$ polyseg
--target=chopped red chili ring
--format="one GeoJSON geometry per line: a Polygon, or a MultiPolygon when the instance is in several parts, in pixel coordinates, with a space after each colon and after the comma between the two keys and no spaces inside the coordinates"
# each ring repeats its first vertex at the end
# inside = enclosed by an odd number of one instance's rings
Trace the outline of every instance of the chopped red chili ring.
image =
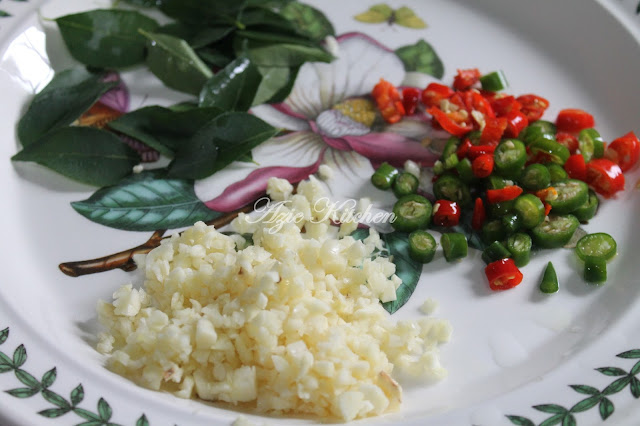
{"type": "Polygon", "coordinates": [[[396,88],[389,82],[383,79],[373,88],[372,95],[382,116],[385,121],[392,124],[400,121],[405,114],[405,112],[400,95],[396,88]]]}
{"type": "Polygon", "coordinates": [[[476,69],[468,69],[466,70],[458,70],[458,72],[454,79],[453,85],[454,89],[459,90],[466,90],[470,88],[478,82],[481,76],[480,70],[476,69]]]}
{"type": "Polygon", "coordinates": [[[585,111],[580,109],[563,109],[559,113],[556,120],[556,127],[559,132],[577,133],[581,130],[594,127],[595,123],[593,116],[585,111]]]}
{"type": "Polygon", "coordinates": [[[494,167],[494,159],[493,155],[489,154],[483,154],[474,159],[472,163],[472,171],[475,176],[479,178],[485,178],[491,175],[493,171],[494,167]]]}
{"type": "Polygon", "coordinates": [[[605,151],[605,157],[610,160],[619,165],[622,171],[625,172],[633,167],[638,161],[640,157],[640,141],[636,135],[632,132],[630,132],[625,135],[616,139],[610,143],[605,151]]]}
{"type": "Polygon", "coordinates": [[[439,200],[434,203],[433,210],[433,214],[432,223],[438,226],[449,227],[458,225],[461,215],[461,211],[457,203],[449,200],[439,200]]]}
{"type": "Polygon", "coordinates": [[[572,154],[567,160],[564,165],[564,168],[568,175],[572,179],[577,179],[582,181],[586,181],[587,173],[586,163],[582,154],[572,154]]]}
{"type": "Polygon", "coordinates": [[[472,218],[472,228],[475,230],[480,230],[483,226],[486,219],[486,212],[484,206],[483,200],[480,198],[476,198],[472,218]]]}
{"type": "Polygon", "coordinates": [[[461,160],[467,157],[470,148],[474,146],[470,140],[469,139],[465,139],[460,145],[458,148],[456,153],[460,161],[461,160]]]}
{"type": "Polygon", "coordinates": [[[405,111],[406,115],[411,115],[415,113],[420,100],[421,93],[418,89],[414,88],[404,88],[402,92],[402,101],[405,111]]]}
{"type": "Polygon", "coordinates": [[[548,216],[550,213],[552,209],[552,207],[551,205],[547,203],[543,203],[545,210],[545,216],[548,216]]]}
{"type": "Polygon", "coordinates": [[[422,92],[421,96],[423,104],[428,108],[434,106],[439,106],[441,101],[445,99],[449,99],[455,92],[449,87],[435,82],[429,84],[422,92]]]}
{"type": "Polygon", "coordinates": [[[474,160],[480,156],[488,154],[493,155],[496,149],[496,145],[482,144],[484,145],[473,145],[468,148],[466,155],[469,159],[474,160]]]}
{"type": "Polygon", "coordinates": [[[521,283],[523,279],[523,275],[516,265],[513,259],[509,258],[505,258],[488,264],[485,268],[485,274],[489,282],[489,285],[492,290],[506,290],[515,287],[521,283]]]}
{"type": "Polygon", "coordinates": [[[500,202],[508,201],[512,200],[516,198],[523,193],[523,189],[516,185],[511,185],[501,189],[491,189],[487,190],[487,202],[494,204],[500,202]]]}
{"type": "Polygon", "coordinates": [[[535,195],[544,203],[545,203],[550,200],[552,201],[557,199],[558,195],[558,193],[555,187],[551,186],[537,191],[536,190],[535,195]]]}
{"type": "Polygon", "coordinates": [[[587,169],[587,183],[598,193],[608,198],[613,196],[616,193],[624,189],[625,179],[621,168],[610,160],[602,158],[598,159],[593,159],[586,165],[587,169]]]}
{"type": "Polygon", "coordinates": [[[507,124],[504,133],[504,137],[511,138],[516,138],[524,128],[528,126],[529,122],[528,118],[521,112],[516,110],[513,110],[505,116],[507,124]]]}
{"type": "MultiPolygon", "coordinates": [[[[463,100],[467,110],[472,112],[474,111],[481,114],[483,118],[491,117],[495,117],[495,114],[488,100],[483,97],[478,91],[474,90],[470,90],[460,93],[463,100]]],[[[478,126],[480,127],[481,125],[472,113],[472,117],[478,126]]]]}
{"type": "Polygon", "coordinates": [[[494,112],[497,117],[505,117],[510,113],[514,111],[521,111],[522,105],[516,100],[514,96],[508,95],[509,96],[496,97],[490,100],[490,103],[494,112]]]}
{"type": "Polygon", "coordinates": [[[571,154],[575,154],[579,147],[579,143],[578,138],[574,135],[570,133],[564,132],[558,132],[556,135],[556,141],[567,148],[571,154]]]}
{"type": "Polygon", "coordinates": [[[481,143],[486,144],[498,144],[504,133],[508,125],[507,119],[503,117],[489,117],[485,119],[485,126],[481,134],[480,139],[481,143]]]}
{"type": "Polygon", "coordinates": [[[473,129],[473,127],[470,122],[465,121],[457,112],[453,114],[446,113],[436,107],[432,107],[426,111],[434,117],[434,118],[444,130],[453,135],[461,137],[473,129]]]}
{"type": "Polygon", "coordinates": [[[544,113],[549,106],[549,102],[545,98],[532,94],[528,94],[517,97],[516,100],[522,105],[521,112],[527,117],[530,122],[538,120],[542,117],[544,113]]]}

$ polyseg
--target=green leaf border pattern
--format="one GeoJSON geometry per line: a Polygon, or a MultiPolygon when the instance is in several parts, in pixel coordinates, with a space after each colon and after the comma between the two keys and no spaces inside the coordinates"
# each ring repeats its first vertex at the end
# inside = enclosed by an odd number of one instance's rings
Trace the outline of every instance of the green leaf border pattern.
{"type": "MultiPolygon", "coordinates": [[[[637,376],[640,372],[640,349],[634,349],[617,354],[617,358],[636,360],[632,368],[628,371],[618,367],[602,367],[594,369],[603,375],[615,378],[612,382],[601,390],[591,386],[580,384],[568,385],[575,391],[585,397],[569,408],[554,404],[544,404],[531,406],[536,410],[551,415],[546,419],[537,426],[548,426],[560,424],[564,426],[575,426],[579,423],[575,415],[598,407],[598,415],[603,422],[609,418],[615,411],[615,406],[609,397],[622,391],[628,386],[634,399],[640,399],[640,380],[637,376]]],[[[512,424],[522,426],[536,426],[534,422],[528,418],[518,415],[506,415],[512,424]]]]}
{"type": "MultiPolygon", "coordinates": [[[[46,418],[57,418],[72,412],[82,419],[81,425],[110,426],[120,426],[119,424],[111,422],[113,411],[108,402],[102,397],[98,400],[95,412],[78,406],[84,399],[84,390],[82,384],[78,384],[69,394],[69,399],[50,389],[57,377],[57,368],[54,367],[44,373],[40,380],[22,368],[27,361],[27,351],[24,344],[19,344],[10,357],[0,350],[0,374],[13,371],[20,385],[4,392],[16,398],[24,399],[32,397],[40,393],[44,400],[53,405],[36,413],[46,418]]],[[[9,327],[0,331],[0,345],[4,344],[9,338],[9,327]]],[[[144,413],[136,421],[135,426],[149,426],[150,424],[144,413]]]]}
{"type": "MultiPolygon", "coordinates": [[[[13,15],[3,9],[0,9],[0,18],[5,18],[12,17],[13,15]]],[[[29,1],[27,0],[13,0],[14,2],[18,2],[23,3],[29,1]]]]}

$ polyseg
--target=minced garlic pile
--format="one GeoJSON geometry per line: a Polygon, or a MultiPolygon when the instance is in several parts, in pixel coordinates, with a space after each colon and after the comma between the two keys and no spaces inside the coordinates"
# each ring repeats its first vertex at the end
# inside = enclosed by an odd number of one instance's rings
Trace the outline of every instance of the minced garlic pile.
{"type": "Polygon", "coordinates": [[[442,378],[447,372],[440,366],[437,345],[448,340],[452,329],[447,321],[426,317],[413,321],[394,322],[379,301],[395,300],[395,290],[400,283],[392,262],[375,254],[384,249],[377,231],[361,242],[348,236],[357,224],[343,223],[339,231],[325,219],[329,205],[319,181],[313,179],[300,183],[294,196],[287,181],[273,179],[268,186],[271,198],[285,201],[281,208],[253,216],[240,215],[231,226],[238,234],[227,236],[201,223],[162,242],[161,246],[136,259],[146,278],[141,290],[127,284],[115,292],[113,303],[99,302],[98,317],[107,330],[99,336],[98,351],[108,355],[107,367],[143,386],[173,393],[179,397],[239,403],[260,413],[281,414],[308,414],[347,421],[397,410],[401,401],[401,388],[392,377],[392,370],[427,379],[442,378]],[[239,235],[252,234],[252,245],[239,235]]]}

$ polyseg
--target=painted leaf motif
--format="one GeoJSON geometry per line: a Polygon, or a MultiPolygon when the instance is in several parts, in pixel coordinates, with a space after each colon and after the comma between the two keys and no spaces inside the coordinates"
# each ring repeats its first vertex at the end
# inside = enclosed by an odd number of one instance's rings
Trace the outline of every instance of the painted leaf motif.
{"type": "Polygon", "coordinates": [[[55,418],[60,417],[66,414],[70,411],[71,411],[71,408],[50,408],[52,409],[47,409],[37,412],[42,416],[48,418],[55,418]]]}
{"type": "Polygon", "coordinates": [[[574,413],[586,411],[592,408],[600,402],[601,397],[599,395],[595,395],[584,399],[573,406],[569,411],[574,413]]]}
{"type": "Polygon", "coordinates": [[[0,373],[5,373],[13,370],[14,369],[12,365],[2,364],[0,364],[0,373]]]}
{"type": "Polygon", "coordinates": [[[401,47],[396,50],[396,54],[403,62],[405,66],[405,70],[410,72],[414,71],[419,72],[433,76],[437,78],[442,78],[444,74],[444,65],[432,46],[426,41],[421,39],[415,44],[401,47]]]}
{"type": "Polygon", "coordinates": [[[83,64],[100,68],[120,68],[134,65],[144,62],[146,41],[139,31],[154,32],[158,26],[156,21],[136,11],[112,9],[106,10],[95,10],[61,17],[56,20],[62,36],[72,56],[83,64]]]}
{"type": "Polygon", "coordinates": [[[15,388],[17,389],[12,389],[5,392],[17,398],[27,398],[31,397],[39,392],[39,389],[35,388],[15,388]]]}
{"type": "Polygon", "coordinates": [[[634,398],[638,399],[639,397],[640,399],[640,380],[635,377],[631,378],[630,386],[630,390],[634,398]]]}
{"type": "Polygon", "coordinates": [[[3,10],[0,10],[0,18],[10,17],[12,15],[7,12],[3,10]]]}
{"type": "Polygon", "coordinates": [[[73,208],[88,219],[97,223],[114,228],[135,231],[154,231],[160,229],[173,229],[192,225],[198,221],[208,221],[220,215],[207,208],[195,195],[192,182],[178,179],[166,179],[154,172],[146,172],[128,178],[111,187],[100,189],[87,200],[72,203],[73,208]]]}
{"type": "Polygon", "coordinates": [[[543,404],[541,405],[537,405],[532,407],[537,410],[542,412],[549,413],[563,414],[567,412],[567,411],[564,407],[554,404],[543,404]]]}
{"type": "Polygon", "coordinates": [[[47,388],[51,386],[55,381],[57,376],[57,372],[55,366],[54,368],[46,372],[43,376],[41,382],[43,388],[47,388]]]}
{"type": "Polygon", "coordinates": [[[599,408],[599,412],[601,417],[603,421],[610,417],[613,413],[615,409],[614,405],[609,399],[605,398],[603,398],[600,403],[599,408]]]}
{"type": "Polygon", "coordinates": [[[427,27],[426,23],[419,17],[415,14],[413,10],[407,7],[403,6],[395,11],[394,14],[395,23],[399,25],[414,29],[423,29],[427,27]]]}
{"type": "Polygon", "coordinates": [[[13,369],[13,361],[8,356],[1,352],[0,353],[0,365],[7,365],[12,367],[13,369]]]}
{"type": "Polygon", "coordinates": [[[593,387],[585,385],[570,385],[570,387],[576,391],[576,392],[589,395],[596,395],[600,393],[599,390],[593,387]]]}
{"type": "Polygon", "coordinates": [[[640,373],[640,361],[638,361],[632,368],[630,372],[630,375],[634,376],[640,373]]]}
{"type": "Polygon", "coordinates": [[[38,390],[40,389],[40,384],[34,376],[27,372],[18,368],[15,372],[16,378],[22,383],[31,388],[38,390]]]}
{"type": "Polygon", "coordinates": [[[557,414],[553,416],[542,422],[541,422],[539,426],[552,426],[557,425],[562,423],[565,416],[564,414],[557,414]]]}
{"type": "Polygon", "coordinates": [[[117,86],[118,82],[110,82],[104,81],[105,73],[91,73],[82,68],[73,68],[57,73],[49,84],[34,97],[27,111],[18,123],[18,136],[23,146],[32,144],[49,131],[69,125],[77,119],[96,102],[109,90],[117,86]]]}
{"type": "Polygon", "coordinates": [[[144,413],[136,422],[135,426],[149,426],[149,422],[144,413]]]}
{"type": "Polygon", "coordinates": [[[95,421],[102,422],[100,418],[95,414],[87,410],[80,408],[75,408],[73,409],[74,413],[83,418],[90,421],[95,421]]]}
{"type": "Polygon", "coordinates": [[[576,426],[576,422],[575,417],[571,414],[566,414],[562,421],[562,426],[576,426]]]}
{"type": "Polygon", "coordinates": [[[601,368],[597,368],[596,371],[598,371],[603,374],[609,376],[622,376],[627,374],[628,373],[624,370],[620,368],[614,367],[605,367],[601,368]]]}
{"type": "Polygon", "coordinates": [[[83,387],[80,383],[78,386],[71,391],[70,396],[71,404],[74,406],[78,405],[84,398],[84,391],[83,387]]]}
{"type": "Polygon", "coordinates": [[[140,162],[140,157],[137,152],[125,144],[113,133],[89,127],[67,127],[56,130],[45,135],[35,143],[26,147],[11,159],[15,161],[26,161],[35,162],[70,178],[90,185],[103,186],[114,184],[131,173],[132,168],[140,162]]]}
{"type": "Polygon", "coordinates": [[[22,344],[18,346],[14,352],[13,357],[13,363],[16,368],[20,367],[21,366],[25,363],[27,359],[27,355],[26,350],[23,344],[22,344]]]}
{"type": "Polygon", "coordinates": [[[105,399],[104,398],[100,398],[97,405],[99,415],[101,420],[105,422],[109,420],[111,418],[112,414],[112,409],[105,399]]]}
{"type": "Polygon", "coordinates": [[[389,20],[393,15],[393,9],[389,6],[385,4],[378,4],[369,8],[366,12],[357,15],[353,18],[359,22],[370,23],[381,23],[389,20]]]}
{"type": "Polygon", "coordinates": [[[317,9],[305,4],[298,2],[290,2],[281,12],[282,16],[290,21],[295,23],[298,31],[316,41],[322,41],[326,36],[335,35],[334,27],[324,14],[317,9]]]}
{"type": "Polygon", "coordinates": [[[605,388],[602,392],[603,395],[611,395],[619,392],[625,388],[629,384],[631,380],[631,376],[626,376],[618,379],[605,388]]]}
{"type": "Polygon", "coordinates": [[[622,358],[629,359],[640,359],[640,349],[633,349],[635,350],[631,350],[623,352],[615,356],[622,358]]]}
{"type": "Polygon", "coordinates": [[[636,14],[640,14],[640,2],[639,2],[636,8],[636,14]]]}
{"type": "Polygon", "coordinates": [[[199,94],[203,86],[213,75],[211,70],[198,56],[186,41],[169,35],[142,31],[140,32],[149,40],[146,62],[151,72],[170,88],[195,95],[199,94]]]}
{"type": "Polygon", "coordinates": [[[205,84],[200,93],[200,107],[215,107],[229,111],[247,111],[252,105],[257,91],[262,81],[262,77],[258,69],[252,64],[248,58],[241,57],[234,60],[209,80],[205,84]]]}
{"type": "Polygon", "coordinates": [[[0,344],[4,344],[7,339],[9,335],[9,329],[8,327],[1,331],[0,332],[0,344]]]}
{"type": "Polygon", "coordinates": [[[70,409],[71,407],[67,401],[61,396],[54,392],[48,389],[43,389],[42,394],[43,398],[49,402],[61,408],[70,409]]]}
{"type": "Polygon", "coordinates": [[[510,415],[505,416],[515,425],[520,426],[535,426],[535,425],[532,421],[527,418],[520,416],[510,415]]]}

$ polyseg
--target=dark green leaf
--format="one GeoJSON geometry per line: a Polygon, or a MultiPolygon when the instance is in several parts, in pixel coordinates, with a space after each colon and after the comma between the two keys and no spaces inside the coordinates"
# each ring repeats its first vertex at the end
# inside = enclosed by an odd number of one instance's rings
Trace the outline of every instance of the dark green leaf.
{"type": "Polygon", "coordinates": [[[7,393],[17,398],[27,398],[31,397],[39,392],[39,389],[35,388],[17,388],[12,390],[4,391],[7,393]]]}
{"type": "Polygon", "coordinates": [[[631,380],[630,385],[630,389],[632,394],[635,399],[640,398],[640,381],[636,377],[632,377],[631,380]]]}
{"type": "Polygon", "coordinates": [[[140,31],[149,41],[146,62],[152,73],[172,89],[196,95],[199,94],[205,82],[213,76],[210,69],[198,56],[186,41],[169,35],[140,31]]]}
{"type": "Polygon", "coordinates": [[[636,376],[639,372],[640,374],[640,361],[638,361],[632,368],[630,371],[630,375],[636,376]]]}
{"type": "Polygon", "coordinates": [[[14,369],[13,365],[7,364],[0,364],[0,373],[5,373],[13,370],[14,369]]]}
{"type": "Polygon", "coordinates": [[[57,374],[56,368],[55,367],[50,370],[46,372],[43,376],[41,383],[43,388],[47,388],[49,387],[55,382],[57,374]]]}
{"type": "Polygon", "coordinates": [[[247,111],[252,105],[262,78],[257,68],[246,58],[237,58],[220,71],[205,84],[200,94],[200,107],[215,107],[229,111],[247,111]]]}
{"type": "Polygon", "coordinates": [[[66,399],[54,392],[48,389],[43,389],[42,394],[43,398],[49,402],[57,406],[65,409],[70,410],[71,408],[70,404],[66,400],[66,399]]]}
{"type": "Polygon", "coordinates": [[[85,422],[74,425],[76,426],[105,426],[105,422],[104,422],[101,420],[94,420],[85,422]]]}
{"type": "Polygon", "coordinates": [[[231,24],[236,24],[238,15],[246,5],[246,0],[162,0],[158,7],[167,15],[185,23],[190,24],[200,25],[225,22],[231,24]]]}
{"type": "Polygon", "coordinates": [[[231,33],[236,28],[231,25],[225,25],[213,27],[201,27],[183,24],[179,22],[173,22],[158,28],[157,33],[170,35],[177,38],[184,39],[192,48],[197,49],[219,41],[231,33]]]}
{"type": "Polygon", "coordinates": [[[583,394],[592,395],[596,395],[600,393],[599,390],[593,387],[585,385],[571,385],[569,386],[577,392],[583,394]]]}
{"type": "Polygon", "coordinates": [[[74,407],[80,403],[84,398],[84,390],[82,384],[79,384],[78,386],[71,391],[70,396],[71,403],[74,407]]]}
{"type": "Polygon", "coordinates": [[[286,87],[289,83],[291,73],[289,67],[260,67],[258,69],[262,77],[261,81],[254,98],[254,105],[258,105],[271,102],[269,101],[281,90],[286,87]]]}
{"type": "Polygon", "coordinates": [[[70,178],[85,183],[98,186],[104,186],[114,184],[131,173],[133,166],[139,164],[140,158],[136,151],[125,144],[113,133],[93,128],[83,127],[69,127],[56,130],[45,135],[35,143],[26,147],[12,158],[15,161],[29,161],[38,163],[70,178]]]}
{"type": "Polygon", "coordinates": [[[571,414],[567,413],[564,417],[562,421],[562,426],[576,426],[576,422],[575,417],[571,414]]]}
{"type": "Polygon", "coordinates": [[[403,62],[405,66],[406,71],[414,71],[424,73],[438,78],[442,78],[444,74],[444,65],[432,46],[424,40],[420,40],[415,44],[402,47],[396,50],[396,53],[403,62]]]}
{"type": "Polygon", "coordinates": [[[26,349],[22,343],[21,345],[16,348],[13,355],[13,365],[17,368],[21,366],[26,362],[27,358],[27,354],[26,349]]]}
{"type": "Polygon", "coordinates": [[[166,179],[156,172],[146,172],[126,178],[114,186],[100,189],[88,199],[84,201],[72,203],[72,207],[78,212],[90,220],[113,228],[136,231],[153,231],[159,229],[173,229],[192,225],[198,221],[209,221],[220,214],[207,208],[195,195],[192,182],[175,179],[166,179]]]}
{"type": "Polygon", "coordinates": [[[557,414],[553,416],[542,422],[541,422],[539,426],[551,426],[556,425],[562,423],[564,416],[564,414],[557,414]]]}
{"type": "Polygon", "coordinates": [[[0,353],[0,365],[6,365],[14,367],[13,366],[13,361],[8,356],[1,352],[0,353]]]}
{"type": "Polygon", "coordinates": [[[588,397],[577,403],[569,411],[574,413],[586,411],[590,409],[599,403],[601,398],[600,395],[593,395],[595,396],[588,397]]]}
{"type": "Polygon", "coordinates": [[[632,376],[627,376],[616,380],[604,389],[602,392],[603,395],[611,395],[619,392],[625,388],[630,382],[632,376]]]}
{"type": "Polygon", "coordinates": [[[282,11],[282,15],[296,25],[298,32],[307,36],[314,40],[319,41],[330,35],[335,35],[335,31],[331,23],[323,13],[317,9],[305,4],[297,2],[290,2],[282,11]]]}
{"type": "Polygon", "coordinates": [[[19,381],[29,387],[35,389],[40,390],[40,384],[38,380],[34,376],[27,372],[21,369],[16,369],[15,374],[19,381]]]}
{"type": "Polygon", "coordinates": [[[156,7],[157,4],[157,0],[122,0],[125,2],[136,6],[143,7],[156,7]]]}
{"type": "Polygon", "coordinates": [[[209,48],[201,48],[197,50],[198,56],[207,64],[213,68],[218,69],[223,68],[230,63],[233,59],[231,56],[224,53],[215,49],[209,48]]]}
{"type": "Polygon", "coordinates": [[[547,413],[563,414],[564,415],[567,411],[568,410],[563,407],[555,404],[541,404],[543,405],[539,405],[533,406],[533,408],[539,411],[547,413]]]}
{"type": "Polygon", "coordinates": [[[97,421],[101,422],[101,420],[99,416],[87,410],[80,408],[75,408],[73,409],[74,413],[83,418],[90,421],[97,421]]]}
{"type": "Polygon", "coordinates": [[[276,11],[280,10],[288,4],[296,0],[247,0],[246,4],[247,8],[255,7],[259,7],[266,8],[276,11]]]}
{"type": "Polygon", "coordinates": [[[111,418],[112,414],[112,410],[110,406],[107,402],[107,401],[102,398],[100,398],[97,405],[99,415],[101,420],[105,421],[105,422],[109,420],[111,418]]]}
{"type": "Polygon", "coordinates": [[[505,416],[515,425],[520,426],[535,426],[535,425],[532,421],[527,418],[520,416],[510,415],[505,416]]]}
{"type": "Polygon", "coordinates": [[[192,179],[200,179],[208,176],[222,169],[251,151],[255,147],[275,135],[277,130],[255,116],[246,113],[236,112],[230,112],[219,116],[206,125],[186,144],[178,152],[174,161],[171,165],[169,171],[169,176],[174,177],[192,179]]]}
{"type": "Polygon", "coordinates": [[[600,403],[599,408],[600,415],[603,421],[613,414],[615,407],[614,409],[614,404],[608,399],[607,398],[603,398],[600,403]]]}
{"type": "Polygon", "coordinates": [[[636,14],[640,14],[640,2],[639,2],[636,8],[636,14]]]}
{"type": "Polygon", "coordinates": [[[247,28],[259,28],[267,31],[284,33],[295,34],[296,29],[290,20],[284,17],[281,13],[278,13],[263,7],[251,8],[245,9],[240,17],[240,22],[247,28]]]}
{"type": "Polygon", "coordinates": [[[182,111],[177,111],[157,106],[150,106],[128,113],[109,123],[109,127],[117,131],[140,141],[169,157],[173,157],[176,150],[208,122],[223,112],[217,108],[194,108],[182,111]]]}
{"type": "Polygon", "coordinates": [[[238,38],[266,42],[274,44],[281,43],[285,43],[310,47],[317,47],[317,44],[304,37],[293,34],[286,34],[274,32],[267,30],[259,30],[246,30],[238,31],[235,33],[238,38]]]}
{"type": "Polygon", "coordinates": [[[620,368],[614,367],[605,367],[603,368],[597,368],[596,370],[605,375],[610,376],[622,376],[627,374],[628,373],[624,370],[620,368]]]}
{"type": "Polygon", "coordinates": [[[60,417],[68,413],[71,409],[72,408],[50,408],[52,409],[47,409],[37,412],[42,416],[48,418],[55,418],[60,417]]]}
{"type": "Polygon", "coordinates": [[[640,349],[633,349],[635,350],[630,350],[616,355],[617,357],[629,359],[635,359],[640,358],[640,349]]]}
{"type": "Polygon", "coordinates": [[[135,425],[136,426],[149,426],[149,422],[145,414],[142,414],[142,415],[137,421],[135,425]]]}
{"type": "Polygon", "coordinates": [[[72,68],[56,74],[50,83],[39,93],[33,99],[27,111],[18,124],[18,136],[23,146],[27,146],[35,142],[46,133],[52,130],[69,125],[86,111],[106,92],[117,85],[117,82],[103,82],[104,74],[96,73],[90,73],[83,68],[72,68]]]}
{"type": "Polygon", "coordinates": [[[381,304],[391,315],[402,307],[409,299],[413,293],[419,281],[422,270],[422,264],[411,259],[409,255],[408,233],[394,232],[380,235],[385,243],[385,247],[389,250],[389,254],[393,257],[393,262],[396,266],[396,275],[403,281],[396,291],[397,299],[394,301],[381,304]]]}
{"type": "MultiPolygon", "coordinates": [[[[333,58],[330,54],[321,48],[285,43],[272,43],[253,40],[248,40],[248,56],[252,63],[257,66],[266,67],[289,67],[298,66],[310,61],[323,62],[330,62],[333,58]]],[[[242,53],[242,40],[247,40],[242,38],[236,38],[236,53],[242,53]]]]}
{"type": "Polygon", "coordinates": [[[8,327],[1,331],[0,332],[0,345],[6,342],[7,339],[9,335],[9,329],[8,327]]]}
{"type": "Polygon", "coordinates": [[[146,40],[138,31],[154,32],[158,26],[157,22],[150,18],[135,11],[112,9],[104,10],[95,10],[61,17],[56,20],[62,36],[73,57],[84,64],[100,68],[118,68],[130,66],[143,62],[145,57],[146,40]]]}

